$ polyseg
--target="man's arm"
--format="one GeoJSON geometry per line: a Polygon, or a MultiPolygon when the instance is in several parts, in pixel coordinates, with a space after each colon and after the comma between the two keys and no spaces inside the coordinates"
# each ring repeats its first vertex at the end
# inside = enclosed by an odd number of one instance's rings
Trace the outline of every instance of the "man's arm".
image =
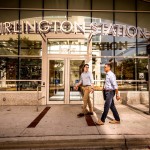
{"type": "Polygon", "coordinates": [[[116,95],[116,99],[119,100],[120,98],[118,90],[118,84],[117,86],[116,76],[115,75],[111,77],[110,80],[110,81],[113,86],[115,90],[116,95]]]}
{"type": "Polygon", "coordinates": [[[80,81],[78,82],[80,83],[78,83],[74,86],[78,87],[83,83],[80,81]]]}
{"type": "Polygon", "coordinates": [[[76,83],[75,88],[77,91],[78,89],[78,88],[82,83],[82,73],[80,79],[79,83],[76,83]]]}
{"type": "Polygon", "coordinates": [[[91,93],[95,92],[94,91],[94,82],[93,75],[94,74],[90,73],[90,77],[91,85],[91,93]]]}

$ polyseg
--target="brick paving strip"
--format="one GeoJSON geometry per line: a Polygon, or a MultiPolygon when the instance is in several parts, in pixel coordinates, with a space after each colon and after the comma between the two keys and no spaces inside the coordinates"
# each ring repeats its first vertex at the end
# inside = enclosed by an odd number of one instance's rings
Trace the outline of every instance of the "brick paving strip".
{"type": "Polygon", "coordinates": [[[36,126],[44,116],[48,111],[51,107],[46,107],[37,117],[33,120],[27,128],[35,128],[36,126]]]}
{"type": "Polygon", "coordinates": [[[87,121],[88,126],[96,126],[91,116],[89,115],[85,115],[86,123],[87,121]]]}

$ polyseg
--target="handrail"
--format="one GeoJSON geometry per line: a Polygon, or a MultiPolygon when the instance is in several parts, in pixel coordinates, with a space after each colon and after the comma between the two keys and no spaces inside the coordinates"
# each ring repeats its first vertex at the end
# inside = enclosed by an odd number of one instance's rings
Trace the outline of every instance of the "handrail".
{"type": "Polygon", "coordinates": [[[43,96],[39,98],[39,87],[45,87],[45,85],[41,86],[42,85],[38,85],[37,88],[37,105],[36,109],[38,112],[39,100],[42,100],[40,99],[45,98],[45,96],[43,96]]]}

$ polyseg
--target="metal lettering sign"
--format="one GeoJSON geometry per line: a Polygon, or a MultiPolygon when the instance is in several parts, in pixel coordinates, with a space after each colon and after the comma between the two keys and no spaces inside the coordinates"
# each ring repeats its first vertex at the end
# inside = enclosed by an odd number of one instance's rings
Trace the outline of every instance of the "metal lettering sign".
{"type": "Polygon", "coordinates": [[[36,21],[35,21],[32,23],[28,21],[21,21],[20,24],[17,22],[16,21],[12,22],[8,22],[0,23],[0,32],[1,36],[3,34],[20,33],[20,34],[24,33],[26,34],[35,33],[42,33],[46,34],[51,32],[58,33],[56,32],[61,32],[67,34],[72,33],[76,34],[77,33],[83,33],[81,34],[89,33],[89,35],[88,39],[91,40],[92,36],[99,35],[110,35],[120,37],[118,36],[133,38],[137,36],[138,38],[142,38],[149,39],[150,37],[150,32],[145,28],[141,29],[143,28],[138,27],[125,25],[119,24],[100,23],[98,24],[94,22],[90,24],[90,32],[88,29],[87,32],[85,27],[86,27],[85,23],[81,24],[80,24],[76,22],[73,23],[69,21],[62,21],[64,22],[54,21],[50,22],[46,20],[42,20],[38,22],[36,21]]]}

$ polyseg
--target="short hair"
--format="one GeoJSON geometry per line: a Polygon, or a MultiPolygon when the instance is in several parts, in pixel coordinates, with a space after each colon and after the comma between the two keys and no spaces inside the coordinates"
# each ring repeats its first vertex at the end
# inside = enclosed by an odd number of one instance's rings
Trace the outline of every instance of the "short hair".
{"type": "Polygon", "coordinates": [[[89,64],[84,64],[84,66],[82,67],[89,66],[89,64]]]}
{"type": "Polygon", "coordinates": [[[106,63],[105,65],[109,66],[111,70],[112,68],[112,63],[106,63]]]}

